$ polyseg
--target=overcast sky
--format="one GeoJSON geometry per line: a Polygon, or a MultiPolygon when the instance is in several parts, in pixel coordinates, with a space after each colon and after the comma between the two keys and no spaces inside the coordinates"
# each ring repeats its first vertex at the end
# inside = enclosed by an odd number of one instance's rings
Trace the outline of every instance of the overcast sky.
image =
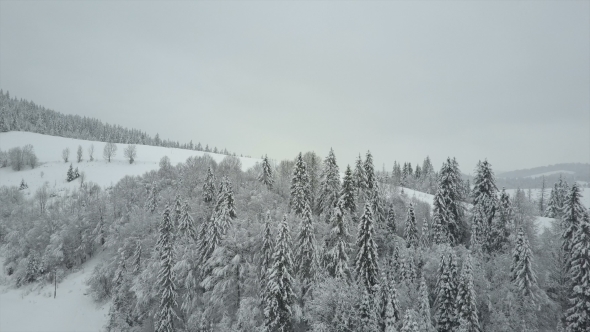
{"type": "Polygon", "coordinates": [[[565,162],[590,162],[590,1],[550,2],[479,1],[301,2],[170,2],[28,1],[22,2],[0,1],[0,87],[17,97],[27,99],[59,112],[88,116],[183,142],[200,142],[256,157],[266,153],[274,159],[292,158],[300,151],[314,150],[323,158],[333,146],[341,168],[370,148],[377,167],[391,169],[394,160],[418,163],[429,154],[437,170],[446,156],[456,156],[463,171],[470,173],[479,159],[487,158],[498,172],[565,162]]]}

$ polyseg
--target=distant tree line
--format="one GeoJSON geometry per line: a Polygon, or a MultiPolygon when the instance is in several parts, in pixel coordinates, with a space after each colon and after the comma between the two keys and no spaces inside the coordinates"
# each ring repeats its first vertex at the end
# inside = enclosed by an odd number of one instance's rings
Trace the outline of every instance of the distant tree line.
{"type": "Polygon", "coordinates": [[[30,101],[10,97],[9,92],[0,91],[0,132],[17,131],[25,131],[56,136],[113,143],[136,144],[167,147],[201,151],[236,156],[235,152],[231,153],[226,149],[220,149],[199,143],[195,145],[192,141],[182,144],[176,141],[161,139],[158,133],[153,137],[142,131],[135,129],[130,129],[116,125],[106,124],[95,118],[82,117],[78,115],[65,115],[38,105],[30,101]]]}

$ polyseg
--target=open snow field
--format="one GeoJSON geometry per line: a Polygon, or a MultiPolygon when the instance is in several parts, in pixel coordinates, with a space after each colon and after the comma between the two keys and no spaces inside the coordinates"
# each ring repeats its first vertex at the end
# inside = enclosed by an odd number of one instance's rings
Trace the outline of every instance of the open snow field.
{"type": "MultiPolygon", "coordinates": [[[[6,151],[14,147],[22,147],[27,144],[32,144],[41,165],[33,169],[27,166],[23,171],[13,171],[11,167],[0,168],[0,186],[18,186],[23,178],[29,187],[24,193],[30,194],[47,182],[50,189],[60,190],[67,188],[72,189],[78,187],[80,183],[78,179],[69,183],[66,180],[66,173],[71,162],[74,168],[78,167],[80,173],[84,172],[86,177],[85,182],[95,182],[103,188],[115,184],[126,175],[139,176],[149,171],[159,169],[159,162],[162,157],[168,156],[173,165],[183,162],[191,156],[203,156],[205,152],[172,148],[137,145],[137,155],[134,164],[130,164],[124,157],[123,151],[129,144],[117,144],[117,152],[110,164],[103,159],[103,149],[106,143],[93,141],[89,141],[25,132],[9,132],[0,134],[0,149],[6,151]],[[81,163],[76,163],[76,153],[78,146],[82,146],[83,152],[83,159],[81,163]],[[70,152],[69,162],[65,163],[62,158],[62,152],[65,148],[69,148],[70,152]],[[94,144],[94,162],[89,162],[88,148],[94,144]]],[[[239,157],[242,163],[242,169],[246,170],[255,165],[260,159],[239,157]]],[[[212,158],[220,162],[226,157],[225,155],[209,153],[212,158]]]]}
{"type": "MultiPolygon", "coordinates": [[[[57,284],[57,297],[53,299],[54,286],[50,284],[37,290],[38,284],[29,285],[18,289],[8,286],[10,279],[3,274],[0,280],[0,332],[19,332],[46,331],[58,332],[81,331],[101,331],[107,322],[109,307],[108,303],[100,305],[95,303],[88,292],[87,279],[91,274],[94,268],[100,261],[100,257],[95,257],[80,267],[78,271],[67,276],[62,282],[57,284]]],[[[4,259],[0,257],[0,267],[4,259]]]]}

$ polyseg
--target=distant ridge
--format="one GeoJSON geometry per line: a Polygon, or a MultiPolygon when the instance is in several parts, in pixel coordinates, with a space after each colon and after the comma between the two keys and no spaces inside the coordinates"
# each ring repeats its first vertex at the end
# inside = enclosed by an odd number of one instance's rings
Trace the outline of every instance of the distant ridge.
{"type": "Polygon", "coordinates": [[[155,146],[192,150],[227,155],[237,156],[236,153],[231,153],[226,149],[219,149],[208,145],[202,146],[201,143],[193,144],[193,142],[185,143],[160,138],[158,134],[153,137],[141,130],[104,123],[100,119],[84,117],[77,115],[68,115],[57,112],[38,105],[31,101],[11,97],[8,91],[0,90],[0,132],[19,131],[24,131],[54,136],[94,141],[155,146]]]}
{"type": "Polygon", "coordinates": [[[586,184],[590,183],[590,164],[586,163],[562,163],[553,165],[543,166],[533,168],[510,171],[496,174],[497,182],[498,187],[514,188],[541,188],[543,180],[545,180],[545,187],[550,187],[561,178],[571,183],[575,181],[582,182],[586,184]]]}

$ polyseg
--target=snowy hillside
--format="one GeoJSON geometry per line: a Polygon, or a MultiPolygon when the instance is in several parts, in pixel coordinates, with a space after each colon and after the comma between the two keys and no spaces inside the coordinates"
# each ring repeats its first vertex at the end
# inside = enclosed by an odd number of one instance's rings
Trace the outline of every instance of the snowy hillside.
{"type": "Polygon", "coordinates": [[[4,285],[0,284],[0,331],[14,332],[27,331],[58,331],[62,332],[77,331],[101,331],[107,321],[109,304],[98,305],[88,294],[86,281],[91,274],[94,268],[100,261],[100,257],[96,257],[81,266],[80,270],[67,276],[64,280],[57,285],[57,297],[53,299],[54,285],[47,285],[40,289],[30,289],[39,286],[35,284],[26,287],[17,289],[9,287],[9,277],[3,276],[4,285]]]}
{"type": "MultiPolygon", "coordinates": [[[[85,182],[95,182],[103,188],[116,183],[126,175],[141,175],[148,171],[159,169],[159,162],[162,157],[168,156],[173,165],[183,162],[191,156],[203,156],[205,152],[173,148],[137,145],[137,156],[133,165],[125,159],[123,152],[128,144],[117,144],[117,152],[110,164],[102,158],[105,142],[88,141],[26,132],[8,132],[0,134],[0,150],[6,151],[14,147],[22,147],[27,144],[33,145],[35,153],[39,159],[41,165],[32,170],[29,166],[20,171],[14,171],[10,167],[0,168],[0,185],[13,186],[18,186],[23,178],[29,187],[26,193],[32,193],[46,182],[48,183],[50,188],[57,190],[79,186],[79,180],[66,183],[66,173],[71,162],[74,168],[78,166],[80,173],[84,172],[86,177],[85,182]],[[83,159],[81,163],[76,163],[76,153],[78,146],[82,146],[83,152],[83,159]],[[68,147],[70,151],[69,163],[65,163],[61,157],[62,151],[68,147]],[[89,162],[88,148],[94,144],[94,162],[89,162]]],[[[255,165],[259,159],[240,157],[243,171],[255,165]]],[[[226,157],[225,155],[209,153],[212,158],[220,162],[226,157]]]]}

